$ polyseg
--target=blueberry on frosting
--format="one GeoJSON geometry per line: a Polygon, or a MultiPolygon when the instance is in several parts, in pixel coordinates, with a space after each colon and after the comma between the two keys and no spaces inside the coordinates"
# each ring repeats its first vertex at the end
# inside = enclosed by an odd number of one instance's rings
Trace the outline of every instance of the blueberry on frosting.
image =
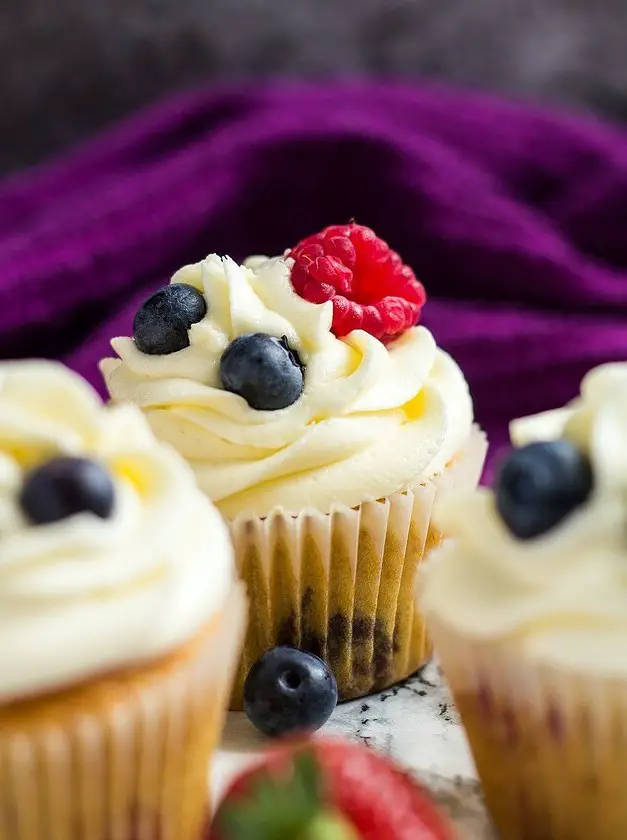
{"type": "Polygon", "coordinates": [[[96,462],[85,458],[69,457],[58,457],[44,463],[30,472],[26,477],[20,496],[20,502],[23,512],[33,524],[49,524],[83,512],[89,512],[103,519],[109,518],[112,513],[114,505],[114,487],[112,479],[104,468],[96,462]]]}
{"type": "Polygon", "coordinates": [[[304,370],[297,353],[291,349],[285,337],[280,339],[263,333],[252,333],[237,337],[225,350],[220,361],[220,375],[223,386],[226,390],[242,396],[254,410],[269,411],[283,409],[296,402],[302,393],[304,385],[304,370]]]}
{"type": "Polygon", "coordinates": [[[593,487],[593,477],[589,458],[566,439],[548,442],[534,442],[512,452],[501,466],[496,482],[496,502],[499,513],[511,533],[519,539],[530,539],[549,531],[589,498],[593,487]]]}
{"type": "Polygon", "coordinates": [[[133,332],[135,343],[141,352],[151,355],[166,355],[184,349],[190,345],[188,331],[193,323],[200,322],[207,312],[207,306],[204,296],[193,286],[181,283],[173,283],[158,291],[146,300],[135,315],[133,326],[133,332]]]}

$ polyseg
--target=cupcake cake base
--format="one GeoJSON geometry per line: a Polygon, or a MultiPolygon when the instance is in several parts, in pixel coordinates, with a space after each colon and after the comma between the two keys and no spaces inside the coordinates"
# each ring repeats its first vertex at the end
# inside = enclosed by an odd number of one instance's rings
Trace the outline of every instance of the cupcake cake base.
{"type": "Polygon", "coordinates": [[[265,651],[277,645],[290,645],[315,653],[327,662],[337,678],[340,700],[350,700],[388,687],[415,673],[431,656],[432,648],[423,617],[414,604],[416,579],[422,561],[443,539],[430,520],[436,495],[461,486],[471,488],[478,482],[486,451],[485,436],[476,429],[466,450],[435,479],[376,502],[365,502],[357,508],[335,507],[328,515],[309,508],[296,515],[279,508],[265,518],[240,516],[230,524],[239,571],[252,596],[248,630],[230,707],[235,710],[243,709],[243,685],[251,666],[265,651]]]}
{"type": "Polygon", "coordinates": [[[439,623],[430,623],[439,655],[470,743],[488,807],[503,840],[616,840],[627,836],[627,800],[624,793],[624,780],[627,773],[627,688],[623,680],[574,673],[528,661],[513,643],[479,643],[465,640],[439,623]]]}
{"type": "Polygon", "coordinates": [[[160,662],[127,672],[112,674],[77,687],[0,708],[0,837],[10,840],[70,840],[77,837],[96,840],[136,840],[141,837],[197,840],[208,811],[208,760],[218,742],[245,623],[245,598],[241,586],[236,587],[220,615],[187,645],[160,662]]]}

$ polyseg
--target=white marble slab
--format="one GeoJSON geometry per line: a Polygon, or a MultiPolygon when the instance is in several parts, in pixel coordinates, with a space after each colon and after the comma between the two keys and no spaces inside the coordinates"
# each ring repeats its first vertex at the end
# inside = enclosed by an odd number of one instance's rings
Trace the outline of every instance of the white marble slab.
{"type": "MultiPolygon", "coordinates": [[[[429,789],[457,826],[461,840],[496,840],[485,812],[476,773],[463,730],[460,726],[454,706],[435,665],[431,664],[418,676],[400,686],[370,697],[340,705],[322,732],[353,738],[392,756],[415,774],[429,789]]],[[[265,739],[254,730],[243,714],[231,713],[229,718],[223,744],[216,764],[213,783],[218,796],[230,778],[263,748],[265,739]]]]}

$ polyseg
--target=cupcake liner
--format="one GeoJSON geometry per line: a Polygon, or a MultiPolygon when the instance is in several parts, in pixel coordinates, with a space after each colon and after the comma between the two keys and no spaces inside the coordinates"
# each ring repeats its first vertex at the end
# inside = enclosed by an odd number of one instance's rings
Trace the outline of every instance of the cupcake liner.
{"type": "Polygon", "coordinates": [[[431,526],[431,514],[435,496],[456,487],[473,487],[478,482],[485,456],[486,440],[482,432],[475,428],[467,447],[437,478],[378,501],[364,503],[355,509],[336,505],[328,515],[310,508],[294,515],[279,507],[264,518],[241,515],[230,524],[240,575],[247,585],[251,603],[248,631],[231,701],[231,709],[243,708],[243,684],[251,665],[267,650],[277,645],[291,645],[313,652],[327,662],[336,676],[341,701],[354,698],[388,687],[412,674],[428,660],[432,651],[422,615],[415,609],[413,593],[417,570],[426,553],[441,542],[441,535],[431,526]]]}
{"type": "Polygon", "coordinates": [[[197,840],[208,815],[208,761],[219,739],[245,624],[246,605],[242,587],[236,586],[221,616],[181,651],[151,666],[111,676],[59,693],[0,708],[0,839],[11,840],[134,840],[153,838],[197,840]]]}
{"type": "Polygon", "coordinates": [[[618,840],[627,837],[627,799],[624,793],[624,780],[627,775],[627,680],[572,672],[528,661],[516,642],[482,643],[467,640],[436,621],[429,622],[439,659],[450,685],[464,725],[485,792],[486,803],[503,840],[618,840]]]}

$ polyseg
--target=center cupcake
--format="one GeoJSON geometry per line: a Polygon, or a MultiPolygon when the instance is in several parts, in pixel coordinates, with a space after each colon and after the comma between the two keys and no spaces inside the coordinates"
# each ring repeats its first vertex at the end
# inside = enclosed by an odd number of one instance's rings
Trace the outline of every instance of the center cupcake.
{"type": "Polygon", "coordinates": [[[250,624],[232,705],[241,708],[241,687],[251,665],[264,651],[278,644],[292,644],[325,658],[335,673],[342,700],[387,687],[417,670],[430,657],[431,647],[413,597],[416,574],[425,552],[440,542],[441,535],[430,526],[433,499],[444,487],[476,485],[485,454],[485,438],[473,425],[473,410],[467,384],[454,360],[438,348],[429,330],[417,325],[425,298],[425,290],[399,256],[369,229],[354,224],[330,227],[298,244],[279,259],[252,258],[242,266],[216,255],[177,271],[170,284],[148,299],[134,318],[134,336],[111,341],[118,358],[100,364],[113,400],[138,403],[156,435],[176,448],[191,464],[200,486],[229,522],[241,575],[247,583],[251,600],[250,624]]]}

